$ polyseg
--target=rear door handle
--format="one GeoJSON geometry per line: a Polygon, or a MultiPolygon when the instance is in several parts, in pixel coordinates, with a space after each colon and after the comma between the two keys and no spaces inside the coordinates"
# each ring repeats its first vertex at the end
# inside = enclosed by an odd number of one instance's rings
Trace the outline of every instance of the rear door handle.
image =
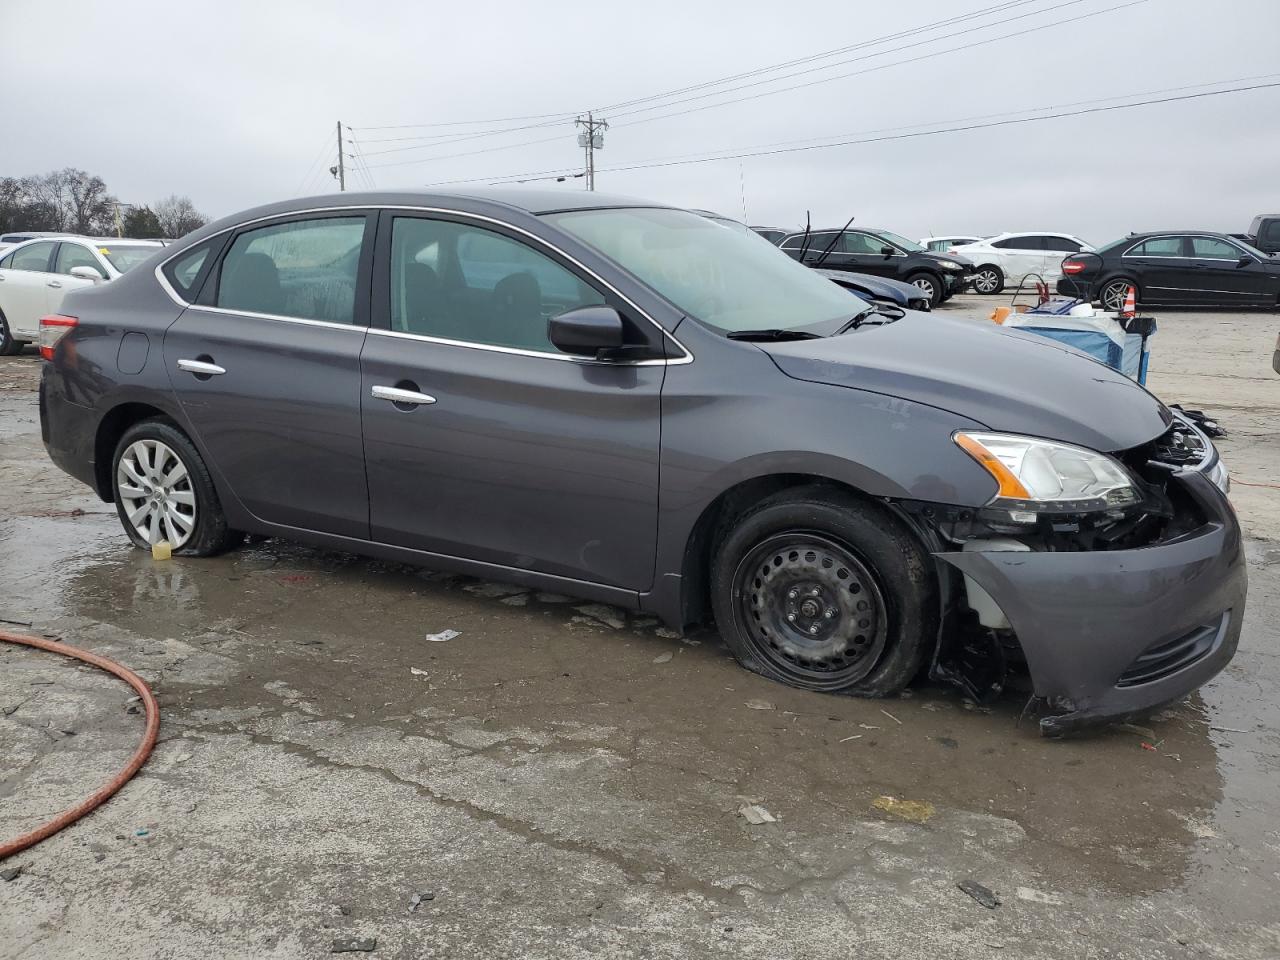
{"type": "Polygon", "coordinates": [[[187,372],[198,375],[209,376],[226,374],[226,369],[216,364],[199,360],[185,359],[179,359],[176,364],[178,369],[187,372]]]}
{"type": "Polygon", "coordinates": [[[54,288],[61,288],[62,284],[58,281],[51,281],[47,283],[47,287],[54,288]]]}
{"type": "Polygon", "coordinates": [[[385,400],[396,403],[415,405],[423,405],[436,403],[435,397],[416,391],[381,385],[376,385],[371,388],[371,393],[374,398],[385,400]]]}

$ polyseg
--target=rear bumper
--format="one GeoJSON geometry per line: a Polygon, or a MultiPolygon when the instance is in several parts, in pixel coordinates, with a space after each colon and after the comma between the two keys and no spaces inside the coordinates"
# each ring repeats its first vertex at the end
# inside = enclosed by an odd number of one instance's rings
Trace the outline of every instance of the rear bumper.
{"type": "Polygon", "coordinates": [[[1204,684],[1224,668],[1236,651],[1248,588],[1239,524],[1225,495],[1200,471],[1185,471],[1177,477],[1202,508],[1209,521],[1191,533],[1169,542],[1133,550],[1085,552],[975,552],[938,554],[939,558],[974,579],[995,599],[1010,622],[1025,655],[1036,693],[1056,712],[1040,720],[1043,734],[1058,737],[1087,726],[1138,714],[1180,698],[1204,684]]]}
{"type": "Polygon", "coordinates": [[[97,490],[94,459],[95,449],[96,422],[93,410],[67,399],[52,364],[46,363],[43,367],[39,390],[39,412],[42,440],[49,456],[55,465],[73,477],[97,490]]]}

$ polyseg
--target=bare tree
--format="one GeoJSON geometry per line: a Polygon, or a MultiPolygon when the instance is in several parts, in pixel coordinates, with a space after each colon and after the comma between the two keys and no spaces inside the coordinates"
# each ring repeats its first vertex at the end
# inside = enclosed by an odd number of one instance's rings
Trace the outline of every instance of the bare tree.
{"type": "Polygon", "coordinates": [[[67,228],[72,232],[84,234],[105,234],[114,232],[114,208],[117,200],[108,193],[105,182],[101,178],[73,168],[68,168],[60,172],[64,182],[67,228]]]}
{"type": "Polygon", "coordinates": [[[196,209],[189,197],[172,195],[156,203],[153,210],[164,232],[164,237],[178,238],[208,223],[207,218],[196,209]]]}

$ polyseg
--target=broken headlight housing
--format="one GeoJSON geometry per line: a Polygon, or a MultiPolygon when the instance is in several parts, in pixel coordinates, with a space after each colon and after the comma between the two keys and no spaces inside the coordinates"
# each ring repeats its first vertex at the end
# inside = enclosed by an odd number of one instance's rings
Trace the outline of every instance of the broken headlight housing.
{"type": "Polygon", "coordinates": [[[954,442],[984,468],[998,484],[997,493],[986,507],[1006,511],[1014,523],[1033,523],[1043,514],[1076,514],[1124,510],[1141,502],[1143,498],[1130,474],[1121,463],[1109,455],[1073,445],[1026,436],[987,432],[959,431],[953,435],[954,442]]]}

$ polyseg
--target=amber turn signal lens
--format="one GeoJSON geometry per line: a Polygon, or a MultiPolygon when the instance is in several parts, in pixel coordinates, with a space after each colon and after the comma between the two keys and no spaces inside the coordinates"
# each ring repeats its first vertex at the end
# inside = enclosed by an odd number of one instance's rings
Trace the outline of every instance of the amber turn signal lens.
{"type": "Polygon", "coordinates": [[[976,440],[962,433],[957,433],[954,437],[955,443],[986,469],[997,482],[998,486],[997,497],[1031,501],[1032,496],[1022,483],[997,456],[976,440]]]}

